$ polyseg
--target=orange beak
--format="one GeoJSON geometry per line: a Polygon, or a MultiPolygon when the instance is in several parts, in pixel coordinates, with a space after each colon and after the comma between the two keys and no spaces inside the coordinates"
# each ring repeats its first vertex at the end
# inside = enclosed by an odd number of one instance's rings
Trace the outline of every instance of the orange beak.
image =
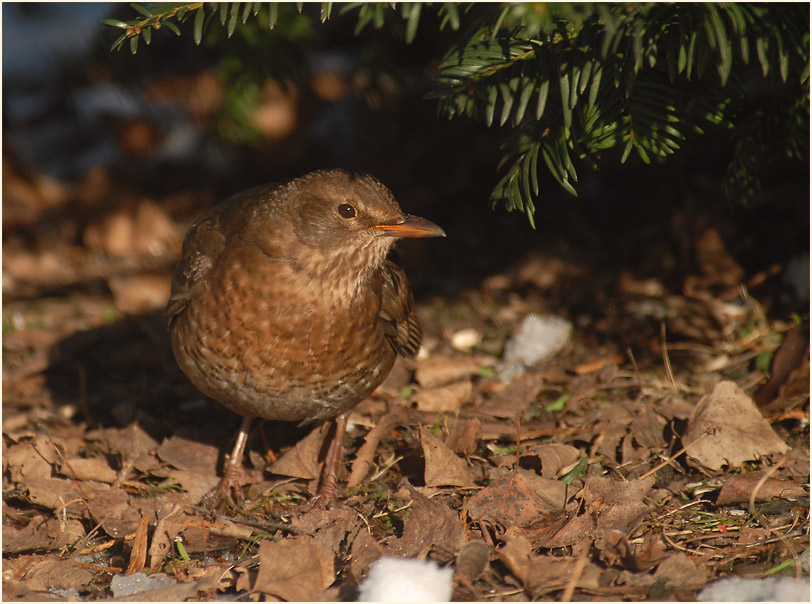
{"type": "Polygon", "coordinates": [[[411,215],[404,215],[404,221],[396,224],[387,224],[375,225],[370,228],[379,230],[390,236],[404,238],[414,238],[445,237],[446,235],[442,228],[426,219],[411,215]]]}

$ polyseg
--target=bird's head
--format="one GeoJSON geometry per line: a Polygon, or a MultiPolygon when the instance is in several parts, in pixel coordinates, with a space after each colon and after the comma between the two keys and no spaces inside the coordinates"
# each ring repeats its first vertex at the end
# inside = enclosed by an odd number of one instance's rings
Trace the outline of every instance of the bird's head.
{"type": "Polygon", "coordinates": [[[380,266],[397,238],[445,237],[445,233],[440,227],[425,219],[403,213],[389,189],[371,176],[339,170],[313,172],[291,182],[289,191],[294,207],[289,208],[296,238],[327,261],[343,264],[343,270],[355,269],[362,271],[380,266]]]}

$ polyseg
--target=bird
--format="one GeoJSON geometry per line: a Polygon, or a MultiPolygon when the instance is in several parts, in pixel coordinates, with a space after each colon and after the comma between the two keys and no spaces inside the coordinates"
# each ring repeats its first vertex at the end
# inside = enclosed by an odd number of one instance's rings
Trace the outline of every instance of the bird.
{"type": "Polygon", "coordinates": [[[243,501],[241,487],[245,477],[242,462],[252,418],[307,423],[335,421],[335,431],[327,452],[315,499],[325,506],[337,498],[337,475],[349,412],[385,380],[398,355],[414,359],[423,340],[409,281],[391,252],[398,238],[445,237],[445,231],[431,221],[404,213],[387,187],[368,174],[335,169],[316,171],[282,183],[259,186],[230,197],[196,220],[186,234],[166,309],[173,351],[178,365],[198,390],[243,417],[234,446],[226,460],[221,481],[205,501],[214,506],[231,494],[238,503],[243,501]]]}

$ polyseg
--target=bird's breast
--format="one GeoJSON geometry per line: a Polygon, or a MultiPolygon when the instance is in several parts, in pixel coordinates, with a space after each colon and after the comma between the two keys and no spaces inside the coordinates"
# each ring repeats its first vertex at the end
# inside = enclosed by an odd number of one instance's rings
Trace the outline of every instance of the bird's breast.
{"type": "Polygon", "coordinates": [[[183,315],[173,326],[173,343],[180,365],[199,389],[238,413],[291,421],[311,420],[332,417],[350,408],[372,392],[386,377],[394,361],[395,354],[385,337],[380,315],[381,301],[380,279],[368,278],[360,285],[349,275],[300,271],[293,263],[265,258],[254,263],[243,252],[238,259],[220,263],[211,273],[207,286],[190,302],[183,315]]]}

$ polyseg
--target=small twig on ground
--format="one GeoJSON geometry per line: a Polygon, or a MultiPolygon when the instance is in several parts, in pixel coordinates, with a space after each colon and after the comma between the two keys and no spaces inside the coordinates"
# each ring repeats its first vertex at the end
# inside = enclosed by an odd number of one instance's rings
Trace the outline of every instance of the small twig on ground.
{"type": "Polygon", "coordinates": [[[350,476],[347,482],[347,489],[359,486],[363,481],[369,471],[374,465],[373,461],[379,442],[398,424],[406,421],[406,415],[403,409],[400,406],[380,419],[377,426],[370,431],[365,438],[365,442],[359,449],[353,462],[350,476]]]}
{"type": "Polygon", "coordinates": [[[642,380],[640,376],[639,368],[638,367],[632,349],[629,347],[626,352],[630,359],[634,370],[634,374],[637,380],[640,391],[642,392],[644,388],[642,380]]]}
{"type": "MultiPolygon", "coordinates": [[[[754,505],[757,494],[766,482],[779,468],[787,458],[787,454],[784,454],[778,461],[778,462],[768,469],[756,484],[749,498],[749,506],[748,508],[752,517],[756,520],[756,513],[754,505]]],[[[768,523],[761,521],[760,523],[773,535],[775,533],[768,523]]]]}
{"type": "Polygon", "coordinates": [[[663,362],[665,367],[667,376],[675,393],[679,392],[673,372],[668,353],[665,322],[661,322],[660,326],[662,351],[663,362]]]}

